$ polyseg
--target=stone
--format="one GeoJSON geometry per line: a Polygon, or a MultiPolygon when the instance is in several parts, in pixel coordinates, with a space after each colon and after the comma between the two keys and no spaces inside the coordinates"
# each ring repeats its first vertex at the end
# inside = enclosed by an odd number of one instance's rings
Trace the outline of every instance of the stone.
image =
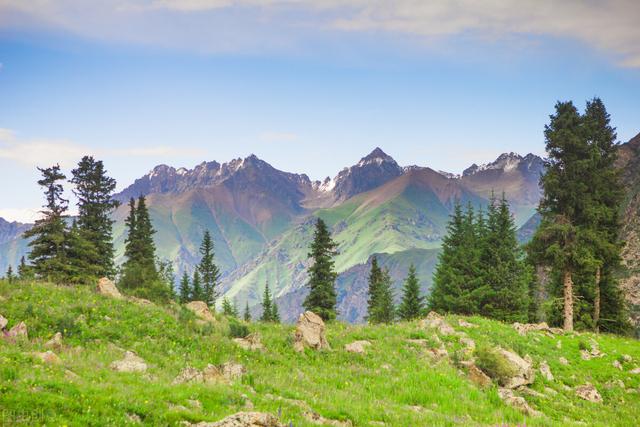
{"type": "Polygon", "coordinates": [[[237,363],[232,362],[228,362],[221,365],[220,369],[224,378],[228,381],[238,380],[247,372],[246,368],[242,365],[237,363]]]}
{"type": "Polygon", "coordinates": [[[195,368],[191,367],[186,367],[188,368],[183,369],[173,381],[172,384],[175,385],[193,382],[203,383],[203,375],[201,371],[195,368]]]}
{"type": "Polygon", "coordinates": [[[553,396],[557,395],[557,391],[551,388],[547,387],[546,386],[544,390],[548,395],[553,396]]]}
{"type": "Polygon", "coordinates": [[[72,371],[67,369],[66,371],[65,369],[65,377],[68,381],[72,381],[80,378],[79,377],[79,376],[75,373],[72,371]]]}
{"type": "Polygon", "coordinates": [[[621,364],[619,360],[615,360],[612,364],[614,368],[618,369],[619,370],[623,370],[622,364],[621,364]]]}
{"type": "Polygon", "coordinates": [[[473,339],[466,337],[461,337],[460,339],[460,343],[464,345],[468,350],[474,350],[476,346],[475,342],[473,339]]]}
{"type": "Polygon", "coordinates": [[[444,319],[444,318],[434,311],[430,311],[425,319],[420,320],[419,327],[423,329],[436,329],[437,332],[444,336],[451,335],[455,335],[455,330],[444,319]]]}
{"type": "Polygon", "coordinates": [[[569,364],[568,360],[564,357],[560,356],[562,357],[559,357],[559,363],[566,366],[567,365],[569,364]]]}
{"type": "Polygon", "coordinates": [[[232,362],[228,362],[219,366],[209,364],[201,371],[192,367],[188,367],[179,373],[177,377],[173,380],[172,384],[176,385],[186,383],[206,383],[210,384],[219,383],[229,384],[236,380],[241,378],[246,372],[246,368],[242,365],[232,362]]]}
{"type": "Polygon", "coordinates": [[[478,325],[470,323],[463,319],[459,319],[458,322],[458,323],[460,327],[469,328],[477,328],[478,326],[478,325]]]}
{"type": "Polygon", "coordinates": [[[429,345],[429,341],[426,339],[406,339],[405,341],[408,343],[419,346],[423,347],[427,347],[429,345]]]}
{"type": "Polygon", "coordinates": [[[150,306],[154,305],[151,301],[143,298],[139,298],[134,296],[131,296],[127,298],[127,300],[141,306],[150,306]]]}
{"type": "Polygon", "coordinates": [[[27,326],[24,322],[20,322],[12,327],[9,331],[5,333],[5,336],[11,339],[28,339],[28,331],[27,326]]]}
{"type": "Polygon", "coordinates": [[[61,364],[61,361],[59,357],[54,353],[50,351],[45,351],[47,352],[38,352],[33,354],[35,358],[36,358],[43,363],[51,365],[56,365],[61,364]]]}
{"type": "Polygon", "coordinates": [[[188,399],[187,402],[187,404],[191,407],[195,409],[202,409],[202,404],[199,400],[195,399],[188,399]]]}
{"type": "Polygon", "coordinates": [[[368,341],[364,340],[359,340],[361,341],[356,341],[352,343],[348,344],[345,345],[345,351],[353,353],[364,354],[366,351],[366,347],[370,346],[372,344],[368,341]]]}
{"type": "Polygon", "coordinates": [[[62,348],[62,335],[59,331],[53,335],[53,337],[44,344],[45,348],[49,348],[58,350],[62,348]]]}
{"type": "Polygon", "coordinates": [[[96,289],[99,294],[114,298],[119,299],[123,298],[122,295],[117,288],[113,281],[105,277],[99,279],[96,289]]]}
{"type": "Polygon", "coordinates": [[[556,348],[559,349],[563,348],[562,347],[562,343],[559,339],[556,344],[556,348]]]}
{"type": "Polygon", "coordinates": [[[427,355],[429,356],[436,361],[438,361],[444,358],[448,357],[448,352],[444,346],[442,346],[438,348],[432,348],[427,350],[427,355]]]}
{"type": "Polygon", "coordinates": [[[542,376],[548,381],[554,381],[554,377],[546,360],[540,363],[539,369],[542,376]]]}
{"type": "Polygon", "coordinates": [[[260,335],[257,333],[253,333],[243,338],[234,338],[233,340],[237,345],[246,350],[253,351],[261,351],[265,349],[261,341],[260,335]]]}
{"type": "Polygon", "coordinates": [[[630,355],[624,354],[621,356],[623,364],[624,363],[627,363],[632,362],[633,358],[630,355]]]}
{"type": "Polygon", "coordinates": [[[0,315],[0,330],[4,330],[8,323],[8,318],[7,320],[4,316],[0,315]]]}
{"type": "Polygon", "coordinates": [[[585,400],[596,403],[602,403],[602,398],[596,388],[592,384],[588,383],[584,385],[575,388],[575,392],[577,396],[585,400]]]}
{"type": "Polygon", "coordinates": [[[513,390],[505,388],[499,388],[498,393],[500,397],[504,403],[517,409],[530,416],[538,416],[542,414],[532,408],[531,408],[525,399],[514,394],[513,390]]]}
{"type": "Polygon", "coordinates": [[[325,332],[325,325],[322,319],[317,315],[309,310],[299,316],[294,335],[294,350],[301,353],[307,347],[316,350],[330,349],[329,343],[327,342],[325,332]]]}
{"type": "Polygon", "coordinates": [[[349,420],[347,421],[343,421],[325,418],[316,412],[310,411],[303,412],[303,416],[312,423],[315,424],[327,426],[342,427],[350,427],[354,424],[349,420]]]}
{"type": "Polygon", "coordinates": [[[481,387],[487,387],[492,384],[491,378],[486,375],[483,371],[478,368],[475,364],[472,363],[468,365],[468,376],[471,381],[477,385],[481,387]]]}
{"type": "Polygon", "coordinates": [[[533,383],[535,379],[535,372],[533,368],[531,359],[526,355],[524,359],[515,353],[498,347],[498,352],[511,367],[515,374],[510,378],[504,381],[503,387],[505,388],[512,389],[533,383]]]}
{"type": "Polygon", "coordinates": [[[553,332],[546,322],[537,323],[527,323],[523,324],[523,323],[516,322],[511,326],[517,331],[519,335],[524,336],[529,332],[534,331],[542,331],[551,333],[553,332]]]}
{"type": "Polygon", "coordinates": [[[185,307],[196,315],[200,319],[209,322],[214,322],[215,318],[210,311],[208,306],[205,302],[201,301],[193,301],[188,303],[185,307]]]}
{"type": "Polygon", "coordinates": [[[635,375],[640,374],[640,368],[635,368],[629,371],[630,374],[634,374],[635,375]]]}
{"type": "Polygon", "coordinates": [[[118,372],[145,372],[147,369],[147,365],[145,361],[141,358],[131,351],[126,351],[123,359],[121,360],[112,362],[110,366],[111,369],[118,372]]]}
{"type": "Polygon", "coordinates": [[[142,423],[142,419],[141,418],[138,414],[132,413],[128,413],[127,415],[127,419],[128,419],[130,423],[136,424],[140,424],[142,423]]]}
{"type": "Polygon", "coordinates": [[[195,427],[286,427],[285,425],[279,422],[278,418],[271,414],[258,412],[239,412],[216,422],[202,422],[194,424],[186,424],[195,427]]]}

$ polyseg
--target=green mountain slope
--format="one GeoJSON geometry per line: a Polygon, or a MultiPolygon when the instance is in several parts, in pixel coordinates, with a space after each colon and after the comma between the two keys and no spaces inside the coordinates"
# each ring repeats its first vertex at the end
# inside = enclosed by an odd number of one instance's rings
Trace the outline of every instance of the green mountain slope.
{"type": "Polygon", "coordinates": [[[457,332],[474,340],[477,348],[500,346],[530,357],[536,369],[546,360],[555,378],[549,381],[537,372],[534,383],[523,391],[515,391],[540,415],[528,416],[501,401],[495,385],[483,388],[470,381],[462,361],[470,357],[458,335],[436,337],[434,330],[423,329],[417,321],[386,326],[348,325],[338,322],[328,325],[327,336],[331,351],[295,353],[290,342],[294,327],[285,325],[249,324],[248,329],[261,335],[264,352],[243,350],[230,339],[228,321],[220,316],[213,325],[198,324],[193,315],[178,306],[165,308],[109,299],[84,288],[57,287],[39,284],[11,284],[0,281],[0,313],[8,319],[10,327],[24,320],[30,339],[14,344],[0,338],[0,410],[7,425],[181,425],[203,421],[212,422],[239,411],[256,411],[274,414],[282,424],[303,427],[318,425],[309,414],[314,413],[336,426],[339,421],[356,426],[384,425],[389,426],[519,425],[536,426],[635,426],[640,408],[640,375],[630,373],[640,364],[640,343],[636,340],[600,334],[552,335],[536,331],[522,337],[509,325],[481,318],[446,317],[457,332]],[[241,363],[247,373],[230,384],[172,383],[186,366],[199,369],[228,362],[241,363]],[[113,372],[109,364],[122,358],[126,350],[134,351],[149,365],[145,373],[113,372]],[[45,365],[35,354],[46,350],[44,344],[55,332],[62,332],[62,346],[52,350],[61,362],[45,365]],[[590,382],[603,398],[601,404],[582,400],[576,394],[575,388],[590,382]],[[356,340],[368,340],[371,344],[363,355],[345,352],[344,346],[356,340]],[[583,361],[579,350],[594,343],[605,356],[583,361]],[[431,350],[439,347],[438,339],[449,356],[434,360],[431,350]],[[612,364],[624,355],[630,356],[619,371],[612,364]],[[475,324],[477,328],[461,328],[458,323],[459,318],[475,324]]]}

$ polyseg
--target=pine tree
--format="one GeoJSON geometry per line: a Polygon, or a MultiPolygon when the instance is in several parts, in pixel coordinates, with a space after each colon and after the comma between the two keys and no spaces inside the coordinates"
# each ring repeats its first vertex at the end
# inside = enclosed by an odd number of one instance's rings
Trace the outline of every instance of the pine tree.
{"type": "Polygon", "coordinates": [[[26,264],[26,261],[24,256],[22,256],[18,267],[18,276],[20,280],[24,280],[31,279],[33,275],[30,266],[26,264]]]}
{"type": "Polygon", "coordinates": [[[66,177],[60,170],[59,164],[46,169],[38,168],[42,175],[42,179],[37,182],[43,187],[46,200],[46,204],[41,212],[43,217],[35,222],[34,226],[22,235],[26,238],[34,238],[29,243],[31,250],[28,256],[34,272],[39,278],[59,283],[67,280],[67,267],[65,251],[66,226],[65,222],[68,200],[63,198],[63,188],[61,183],[66,177]]]}
{"type": "Polygon", "coordinates": [[[248,302],[248,300],[245,305],[244,316],[243,314],[244,321],[249,322],[252,320],[248,302]]]}
{"type": "Polygon", "coordinates": [[[308,286],[310,290],[303,303],[305,309],[313,312],[326,321],[335,319],[336,315],[336,302],[337,297],[335,289],[335,282],[337,274],[334,270],[334,262],[333,258],[337,253],[335,244],[325,223],[322,219],[318,218],[313,241],[310,247],[310,252],[308,256],[313,259],[313,263],[309,270],[309,277],[308,286]]]}
{"type": "Polygon", "coordinates": [[[260,320],[264,322],[269,322],[273,321],[272,314],[273,316],[272,304],[273,304],[271,295],[268,282],[266,282],[264,290],[262,304],[262,315],[260,320]]]}
{"type": "Polygon", "coordinates": [[[280,318],[278,307],[274,297],[272,301],[271,312],[271,321],[275,323],[280,323],[281,319],[280,318]]]}
{"type": "Polygon", "coordinates": [[[376,303],[371,312],[368,319],[370,323],[392,323],[395,319],[395,308],[393,300],[392,282],[388,270],[384,269],[382,272],[382,276],[378,286],[376,303]]]}
{"type": "Polygon", "coordinates": [[[200,275],[200,274],[197,268],[193,274],[192,284],[191,286],[192,290],[191,301],[204,301],[204,297],[205,297],[200,275]]]}
{"type": "Polygon", "coordinates": [[[179,293],[180,303],[186,303],[192,300],[192,292],[190,280],[188,275],[186,271],[184,271],[180,282],[179,293]]]}
{"type": "Polygon", "coordinates": [[[200,272],[202,279],[204,295],[204,299],[207,304],[211,306],[215,306],[216,301],[219,296],[219,293],[217,289],[220,274],[219,270],[214,261],[214,244],[209,231],[207,229],[204,234],[203,240],[200,248],[201,260],[197,268],[200,272]]]}
{"type": "Polygon", "coordinates": [[[420,293],[420,285],[416,273],[415,265],[411,264],[409,270],[403,289],[402,301],[398,310],[398,315],[402,320],[409,321],[419,318],[424,313],[424,298],[420,293]]]}
{"type": "Polygon", "coordinates": [[[377,262],[377,257],[373,255],[371,262],[371,267],[369,276],[368,281],[368,296],[367,319],[368,321],[372,313],[373,313],[378,305],[380,284],[383,277],[383,273],[377,262]]]}
{"type": "Polygon", "coordinates": [[[78,226],[80,236],[96,248],[84,254],[85,261],[94,271],[84,273],[89,275],[113,277],[115,272],[114,263],[114,250],[112,240],[112,226],[114,222],[109,215],[119,204],[112,196],[117,182],[112,178],[108,177],[102,161],[97,161],[91,156],[84,156],[72,172],[73,178],[69,181],[75,185],[74,193],[78,199],[78,226]]]}
{"type": "Polygon", "coordinates": [[[86,235],[79,228],[76,220],[74,220],[71,226],[65,233],[65,248],[67,276],[67,282],[74,284],[85,284],[98,278],[101,274],[101,266],[94,263],[97,256],[97,247],[87,240],[86,235]]]}
{"type": "Polygon", "coordinates": [[[10,265],[9,264],[5,277],[9,283],[13,283],[15,277],[13,273],[13,267],[10,265]]]}
{"type": "Polygon", "coordinates": [[[223,297],[222,306],[222,311],[225,316],[228,316],[236,318],[237,316],[237,311],[231,303],[227,298],[228,297],[223,297]]]}

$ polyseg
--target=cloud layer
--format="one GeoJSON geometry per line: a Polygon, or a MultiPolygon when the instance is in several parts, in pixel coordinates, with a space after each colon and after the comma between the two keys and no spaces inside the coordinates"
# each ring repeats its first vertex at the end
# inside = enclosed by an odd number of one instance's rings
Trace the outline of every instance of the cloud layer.
{"type": "Polygon", "coordinates": [[[462,35],[482,40],[506,40],[537,36],[575,40],[610,56],[620,65],[640,68],[640,3],[636,0],[608,0],[596,1],[574,0],[487,0],[341,0],[97,0],[89,2],[82,0],[0,0],[0,28],[23,30],[44,29],[60,30],[88,38],[208,52],[250,51],[259,52],[268,49],[304,48],[307,43],[334,33],[369,32],[407,35],[429,42],[462,35]]]}

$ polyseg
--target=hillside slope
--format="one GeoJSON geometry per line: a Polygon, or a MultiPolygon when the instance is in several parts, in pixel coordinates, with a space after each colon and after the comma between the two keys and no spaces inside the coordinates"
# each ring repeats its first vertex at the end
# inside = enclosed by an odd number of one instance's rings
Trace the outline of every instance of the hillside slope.
{"type": "Polygon", "coordinates": [[[433,330],[425,330],[416,322],[382,326],[349,326],[338,322],[327,326],[330,351],[295,353],[291,346],[291,326],[250,324],[249,329],[260,334],[266,350],[259,353],[241,349],[229,338],[227,320],[220,318],[212,325],[200,325],[190,313],[176,306],[170,309],[109,299],[82,288],[75,289],[36,284],[11,284],[0,281],[0,313],[9,320],[8,328],[24,320],[29,330],[29,340],[13,343],[0,339],[0,409],[6,423],[29,425],[176,425],[182,422],[215,421],[238,411],[252,410],[276,414],[284,425],[313,426],[309,413],[317,414],[333,425],[440,426],[466,425],[589,426],[634,426],[640,409],[640,375],[630,373],[640,362],[640,343],[635,340],[605,335],[582,334],[554,335],[534,331],[521,337],[511,326],[480,318],[465,319],[478,327],[460,328],[457,317],[446,317],[459,333],[474,340],[477,347],[503,347],[531,357],[536,367],[546,359],[555,378],[549,381],[538,374],[526,393],[517,391],[539,415],[529,417],[502,402],[495,386],[481,388],[467,378],[464,367],[458,362],[463,356],[461,339],[455,335],[435,337],[433,330]],[[229,362],[242,363],[247,374],[229,384],[171,384],[187,365],[200,369],[207,365],[229,362]],[[121,359],[126,349],[134,351],[149,365],[145,373],[113,372],[109,364],[121,359]],[[41,363],[35,353],[45,351],[44,342],[58,331],[63,332],[62,345],[54,350],[61,362],[50,364],[41,363]],[[600,404],[577,398],[575,387],[591,382],[604,399],[600,404]],[[347,353],[343,346],[358,339],[372,342],[364,354],[347,353]],[[580,350],[593,342],[605,355],[583,361],[580,350]],[[430,350],[441,339],[448,355],[439,361],[432,358],[430,350]],[[628,356],[620,371],[612,365],[628,356]],[[559,362],[560,356],[569,360],[566,365],[559,362]]]}

